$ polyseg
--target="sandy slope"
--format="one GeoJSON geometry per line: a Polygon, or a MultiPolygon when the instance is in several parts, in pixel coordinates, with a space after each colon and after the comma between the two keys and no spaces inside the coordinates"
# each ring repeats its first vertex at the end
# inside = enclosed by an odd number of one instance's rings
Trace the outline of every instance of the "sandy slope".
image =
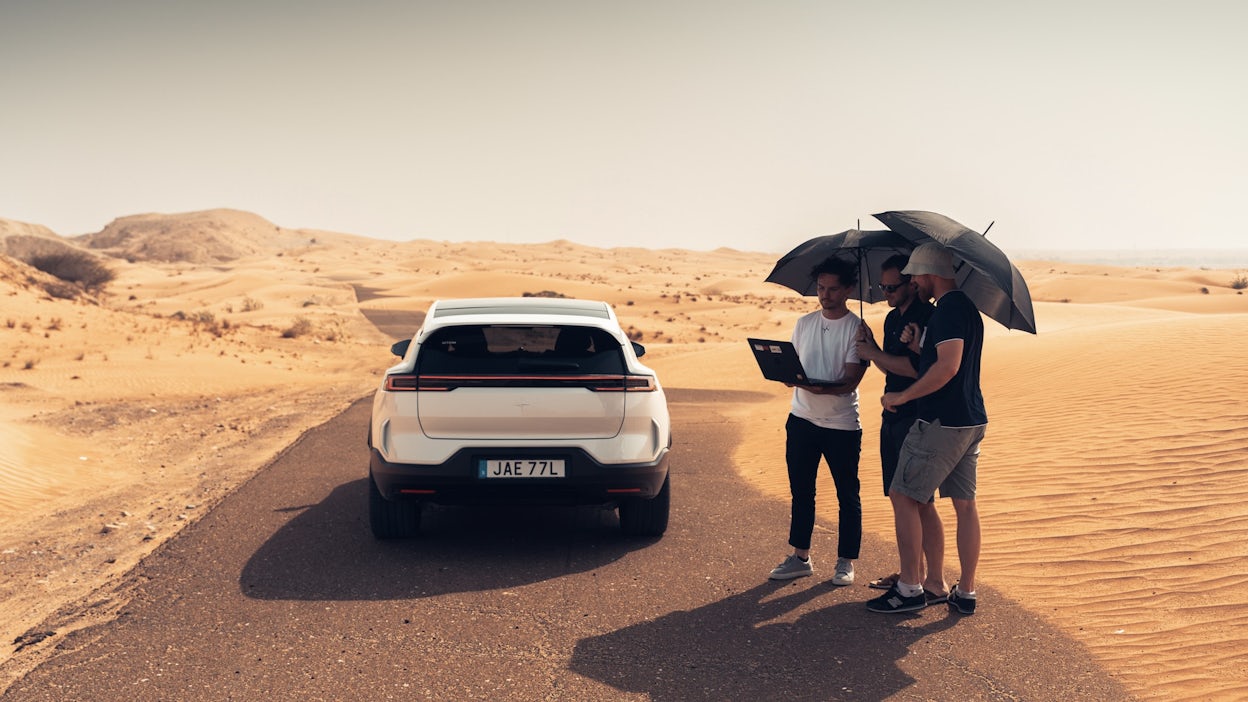
{"type": "MultiPolygon", "coordinates": [[[[358,309],[423,310],[433,298],[546,292],[608,300],[651,351],[646,358],[673,391],[733,390],[731,411],[746,433],[733,467],[763,489],[785,499],[782,443],[788,392],[760,378],[742,338],[753,335],[787,337],[796,315],[814,308],[810,301],[762,281],[774,260],[760,253],[590,248],[562,241],[532,247],[492,243],[384,242],[327,233],[285,230],[227,211],[203,243],[193,240],[206,217],[190,217],[175,227],[126,218],[107,241],[132,253],[144,250],[144,236],[193,239],[147,250],[213,252],[213,261],[113,261],[119,277],[98,302],[53,299],[29,282],[31,270],[0,258],[0,573],[0,671],[9,679],[33,658],[12,655],[59,606],[84,599],[209,508],[296,437],[370,391],[390,359],[387,339],[363,319],[358,309]]],[[[981,462],[981,509],[986,530],[980,579],[1062,625],[1146,699],[1238,699],[1248,696],[1248,602],[1244,598],[1248,488],[1244,458],[1248,443],[1248,360],[1235,343],[1248,335],[1248,298],[1228,288],[1234,272],[1021,262],[1037,303],[1040,335],[1009,334],[989,322],[984,381],[991,422],[981,462]]],[[[865,440],[862,479],[867,528],[891,539],[891,512],[881,492],[875,437],[881,376],[871,370],[861,395],[865,440]]],[[[894,563],[860,563],[862,579],[894,570],[894,563]]],[[[867,307],[867,321],[879,330],[886,308],[867,307]]],[[[86,624],[68,608],[57,621],[61,627],[86,624]]],[[[958,576],[950,529],[948,579],[958,576]]],[[[776,547],[782,553],[785,525],[777,524],[776,547]]],[[[952,528],[952,509],[940,506],[952,528]]]]}

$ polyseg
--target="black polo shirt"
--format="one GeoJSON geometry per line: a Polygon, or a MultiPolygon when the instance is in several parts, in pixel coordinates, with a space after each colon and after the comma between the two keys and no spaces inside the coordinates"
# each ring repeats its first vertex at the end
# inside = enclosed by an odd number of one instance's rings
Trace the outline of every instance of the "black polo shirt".
{"type": "MultiPolygon", "coordinates": [[[[919,325],[921,335],[935,308],[931,303],[915,298],[903,313],[896,308],[892,309],[885,318],[881,349],[889,355],[908,357],[912,366],[918,371],[920,364],[920,355],[912,352],[909,347],[900,340],[901,333],[908,324],[913,323],[919,325]]],[[[914,400],[896,408],[896,412],[885,411],[881,414],[884,422],[911,422],[917,415],[917,405],[914,400]]],[[[916,379],[886,371],[884,392],[899,392],[909,387],[916,379]]]]}
{"type": "Polygon", "coordinates": [[[937,361],[937,346],[944,341],[959,339],[963,342],[962,357],[958,373],[937,391],[917,400],[919,420],[930,421],[939,420],[944,427],[967,427],[985,425],[988,421],[980,386],[980,364],[983,341],[983,322],[980,313],[968,297],[959,289],[947,293],[937,301],[936,308],[929,320],[920,354],[920,376],[937,361]]]}

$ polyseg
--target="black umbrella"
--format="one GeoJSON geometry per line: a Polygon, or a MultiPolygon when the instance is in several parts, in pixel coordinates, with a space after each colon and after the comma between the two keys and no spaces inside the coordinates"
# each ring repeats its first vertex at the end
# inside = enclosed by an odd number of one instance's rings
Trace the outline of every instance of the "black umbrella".
{"type": "Polygon", "coordinates": [[[1010,329],[1036,333],[1035,318],[1029,291],[1021,274],[1004,253],[984,236],[943,215],[922,211],[892,211],[874,215],[876,219],[917,245],[932,240],[949,249],[954,258],[958,288],[965,292],[980,311],[1010,329]]]}
{"type": "Polygon", "coordinates": [[[867,302],[875,302],[885,299],[882,293],[872,281],[877,276],[883,261],[896,254],[908,254],[915,246],[905,237],[888,230],[866,231],[851,229],[839,233],[813,238],[798,246],[780,259],[765,281],[786,286],[805,296],[815,295],[816,284],[811,275],[811,270],[829,258],[839,258],[856,264],[859,269],[857,292],[851,293],[852,298],[867,302]]]}

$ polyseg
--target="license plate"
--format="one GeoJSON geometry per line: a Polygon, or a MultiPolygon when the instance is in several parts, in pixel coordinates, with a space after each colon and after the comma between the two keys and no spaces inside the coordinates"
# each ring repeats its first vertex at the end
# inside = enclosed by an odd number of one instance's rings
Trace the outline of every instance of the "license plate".
{"type": "Polygon", "coordinates": [[[565,461],[561,459],[487,459],[479,461],[478,477],[487,479],[502,478],[560,478],[565,477],[565,461]]]}

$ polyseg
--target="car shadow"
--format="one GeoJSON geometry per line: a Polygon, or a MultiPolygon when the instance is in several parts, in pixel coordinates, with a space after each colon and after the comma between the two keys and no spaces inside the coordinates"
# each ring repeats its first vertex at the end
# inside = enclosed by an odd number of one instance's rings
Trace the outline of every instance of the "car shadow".
{"type": "Polygon", "coordinates": [[[481,591],[529,584],[597,568],[656,541],[649,539],[629,539],[620,534],[616,512],[599,507],[534,506],[530,507],[427,507],[418,537],[381,542],[372,537],[367,521],[367,478],[339,485],[320,503],[278,510],[301,512],[267,539],[248,560],[239,575],[239,587],[246,597],[268,600],[382,600],[430,597],[451,593],[481,591]]]}
{"type": "Polygon", "coordinates": [[[953,627],[957,620],[949,615],[924,621],[916,615],[886,616],[868,613],[859,601],[841,602],[822,607],[812,606],[812,600],[841,590],[824,587],[792,587],[787,583],[767,582],[696,609],[676,612],[577,642],[568,669],[627,693],[643,694],[656,701],[740,699],[826,700],[831,699],[883,699],[911,687],[916,681],[897,664],[918,640],[953,627]]]}
{"type": "Polygon", "coordinates": [[[757,391],[694,388],[686,387],[674,387],[664,386],[664,392],[669,403],[691,404],[712,403],[746,403],[750,404],[767,402],[774,399],[776,395],[757,391]]]}

